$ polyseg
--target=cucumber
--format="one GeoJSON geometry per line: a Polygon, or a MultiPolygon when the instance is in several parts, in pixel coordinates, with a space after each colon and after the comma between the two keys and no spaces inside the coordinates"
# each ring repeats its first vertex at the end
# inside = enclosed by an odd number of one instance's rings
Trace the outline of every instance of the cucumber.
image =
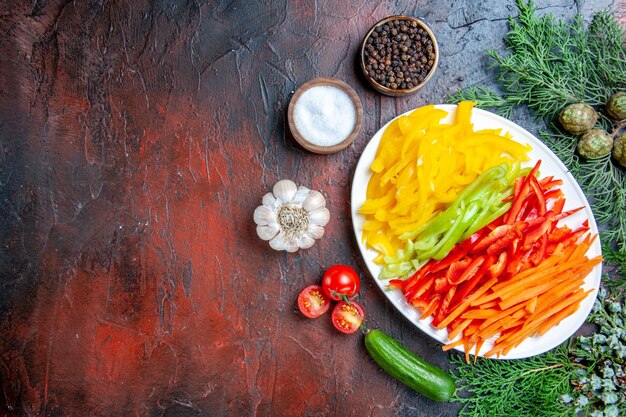
{"type": "Polygon", "coordinates": [[[421,394],[435,401],[442,402],[449,401],[455,393],[456,388],[453,378],[442,369],[418,357],[398,341],[389,335],[379,330],[370,330],[365,336],[365,346],[369,353],[376,363],[388,373],[409,387],[421,394]]]}

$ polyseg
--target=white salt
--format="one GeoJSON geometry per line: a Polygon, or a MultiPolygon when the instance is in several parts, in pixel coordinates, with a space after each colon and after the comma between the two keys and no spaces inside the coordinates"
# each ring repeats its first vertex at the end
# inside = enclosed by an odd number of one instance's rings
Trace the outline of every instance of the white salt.
{"type": "Polygon", "coordinates": [[[298,131],[309,143],[319,146],[331,146],[336,145],[345,140],[352,132],[356,122],[356,110],[354,104],[349,95],[339,88],[332,86],[322,85],[309,88],[300,96],[294,106],[294,122],[298,131]]]}

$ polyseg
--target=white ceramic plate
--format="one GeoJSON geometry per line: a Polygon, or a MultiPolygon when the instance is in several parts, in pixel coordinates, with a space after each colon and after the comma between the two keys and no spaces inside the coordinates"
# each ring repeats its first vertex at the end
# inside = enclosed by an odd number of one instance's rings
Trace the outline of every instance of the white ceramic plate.
{"type": "MultiPolygon", "coordinates": [[[[516,141],[532,145],[530,153],[531,161],[524,165],[533,166],[538,159],[542,160],[540,171],[542,177],[550,175],[563,180],[562,189],[566,197],[566,203],[564,211],[584,205],[584,209],[561,222],[577,228],[585,219],[589,220],[590,232],[597,235],[598,229],[586,198],[576,181],[568,171],[564,164],[539,140],[524,129],[512,122],[495,114],[479,109],[472,109],[472,120],[475,130],[487,128],[500,128],[511,133],[516,141]]],[[[357,165],[352,183],[351,212],[356,239],[361,253],[372,276],[383,292],[396,308],[412,323],[430,336],[442,343],[449,342],[447,331],[438,329],[431,325],[432,317],[421,321],[419,311],[406,301],[400,290],[387,290],[386,281],[377,279],[381,268],[373,262],[377,252],[366,248],[362,241],[364,217],[357,212],[365,200],[367,185],[371,174],[370,167],[373,161],[382,135],[391,120],[374,135],[364,150],[357,165]]],[[[601,281],[601,266],[599,263],[585,279],[584,289],[594,289],[581,303],[578,310],[542,336],[529,337],[517,347],[501,358],[510,359],[529,357],[548,351],[566,341],[583,324],[593,305],[601,281]]],[[[448,117],[443,119],[443,123],[452,123],[457,105],[438,105],[435,107],[448,111],[448,117]]],[[[590,257],[602,254],[598,238],[586,254],[590,257]]],[[[492,341],[486,341],[478,356],[483,356],[493,345],[492,341]]],[[[462,345],[457,350],[463,351],[462,345]]]]}

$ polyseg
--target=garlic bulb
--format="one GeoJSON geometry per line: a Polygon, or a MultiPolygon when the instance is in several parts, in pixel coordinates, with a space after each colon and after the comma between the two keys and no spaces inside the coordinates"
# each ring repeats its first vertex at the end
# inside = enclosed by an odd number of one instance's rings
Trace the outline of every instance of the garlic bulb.
{"type": "Polygon", "coordinates": [[[289,252],[295,252],[300,248],[305,249],[311,247],[315,241],[324,235],[324,227],[330,219],[330,214],[325,205],[325,198],[320,192],[301,186],[297,186],[292,180],[281,180],[274,185],[272,193],[265,194],[262,199],[262,205],[256,208],[254,212],[254,220],[257,225],[257,233],[260,238],[269,242],[270,246],[276,250],[285,250],[289,252]]]}

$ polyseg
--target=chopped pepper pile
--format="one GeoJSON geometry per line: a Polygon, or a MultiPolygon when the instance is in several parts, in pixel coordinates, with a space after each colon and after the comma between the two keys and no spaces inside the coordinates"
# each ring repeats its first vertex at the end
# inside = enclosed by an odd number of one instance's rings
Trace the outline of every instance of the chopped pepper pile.
{"type": "Polygon", "coordinates": [[[374,262],[383,263],[385,256],[396,256],[397,251],[405,247],[409,238],[413,233],[456,200],[459,194],[482,173],[488,169],[505,162],[527,161],[530,147],[514,141],[509,133],[504,133],[499,129],[489,129],[475,130],[470,119],[474,102],[460,102],[453,123],[449,124],[441,122],[448,116],[447,112],[431,105],[420,108],[407,115],[395,119],[384,131],[374,161],[371,166],[372,174],[367,187],[367,199],[358,212],[365,216],[363,239],[367,245],[380,253],[374,262]]]}
{"type": "Polygon", "coordinates": [[[521,169],[518,163],[512,164],[506,163],[489,168],[461,192],[450,206],[414,231],[401,236],[402,239],[409,239],[406,247],[398,252],[396,257],[385,257],[383,269],[379,278],[389,278],[406,275],[412,270],[419,269],[422,263],[430,259],[439,260],[446,256],[455,244],[470,237],[475,232],[493,221],[509,210],[512,204],[505,200],[512,195],[514,181],[522,173],[528,173],[528,169],[521,169]]]}
{"type": "Polygon", "coordinates": [[[540,165],[540,160],[528,175],[517,177],[507,212],[456,246],[441,260],[432,259],[408,279],[392,279],[388,287],[400,289],[408,301],[422,312],[422,319],[433,316],[432,326],[442,329],[447,328],[450,340],[460,337],[447,345],[445,350],[463,344],[467,356],[473,347],[477,354],[487,340],[497,335],[493,348],[485,356],[506,354],[528,337],[536,333],[541,335],[575,311],[588,292],[582,289],[585,278],[602,257],[588,259],[585,254],[595,238],[589,235],[587,222],[573,230],[565,225],[559,226],[558,222],[581,209],[563,211],[566,201],[560,188],[561,180],[548,177],[538,180],[536,176],[540,165]]]}

